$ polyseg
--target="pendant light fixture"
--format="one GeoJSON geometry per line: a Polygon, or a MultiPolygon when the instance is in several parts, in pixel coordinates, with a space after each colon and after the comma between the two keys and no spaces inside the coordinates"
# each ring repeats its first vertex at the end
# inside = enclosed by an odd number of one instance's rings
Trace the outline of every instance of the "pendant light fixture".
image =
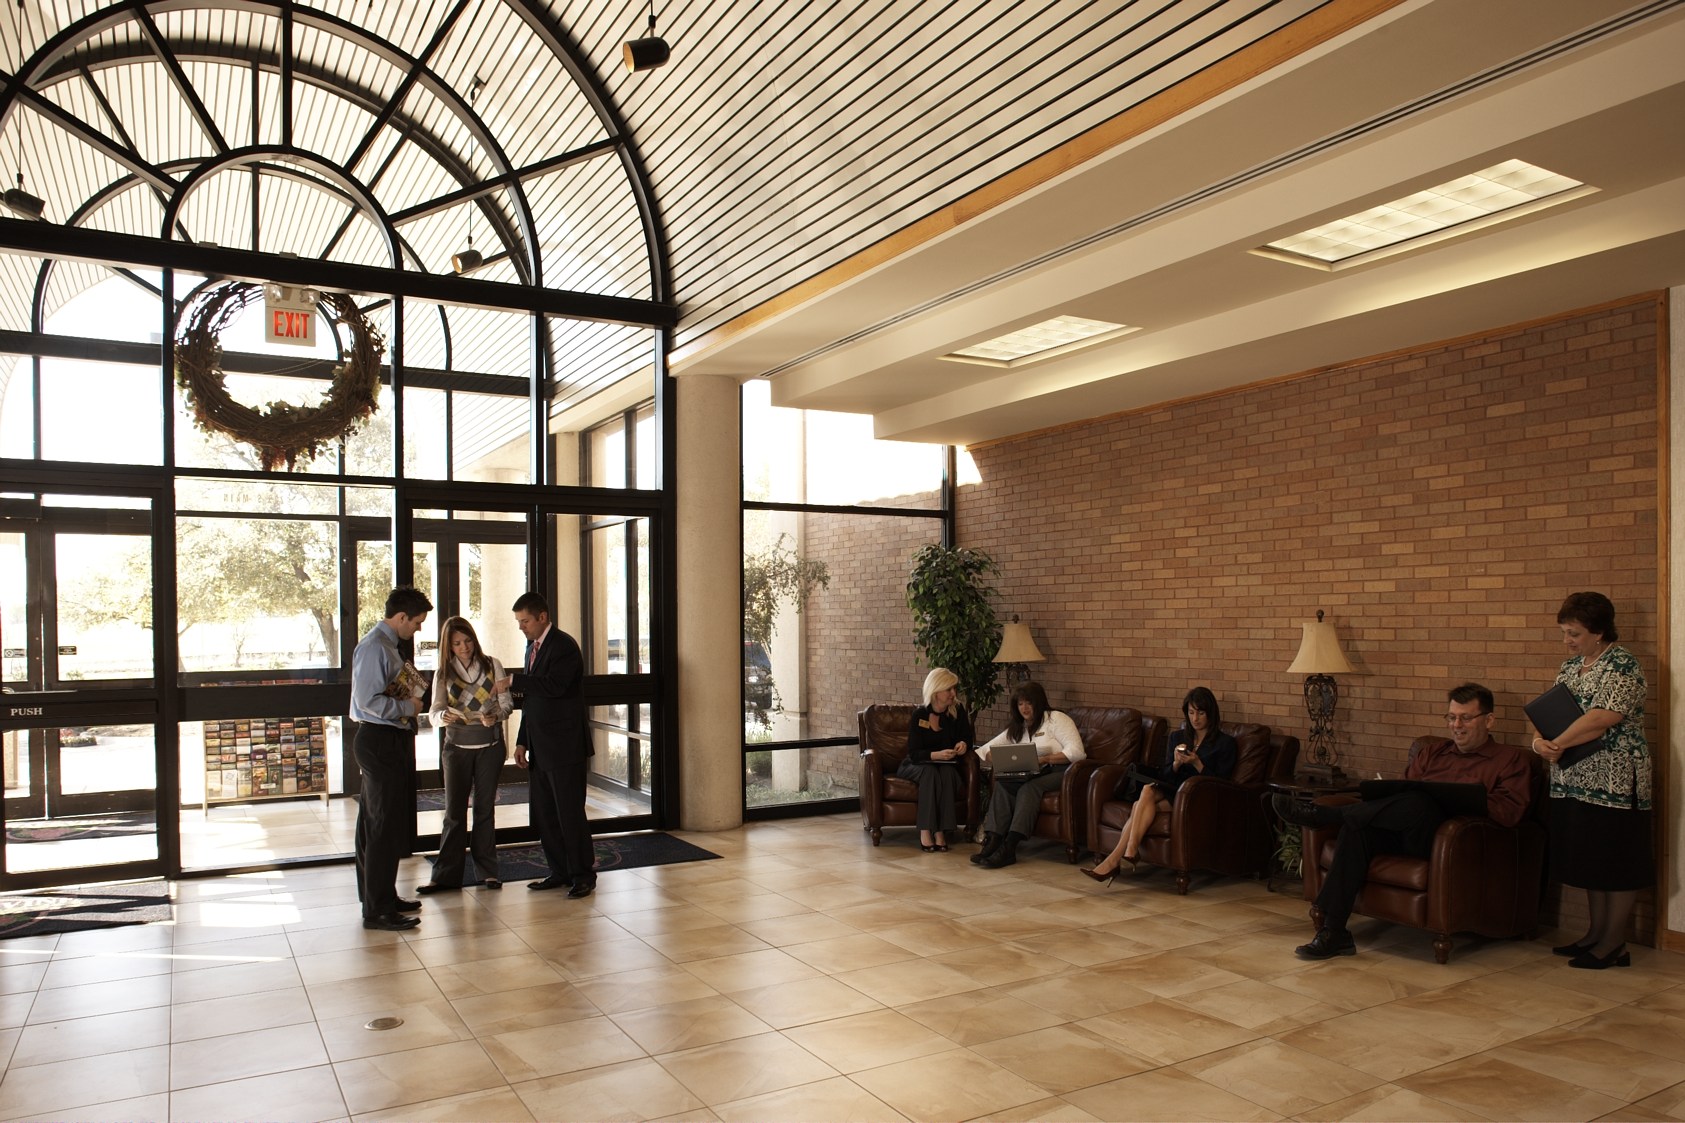
{"type": "Polygon", "coordinates": [[[656,35],[656,20],[654,0],[651,0],[647,36],[623,42],[623,55],[627,70],[633,72],[654,69],[666,64],[670,58],[670,47],[665,40],[656,35]]]}

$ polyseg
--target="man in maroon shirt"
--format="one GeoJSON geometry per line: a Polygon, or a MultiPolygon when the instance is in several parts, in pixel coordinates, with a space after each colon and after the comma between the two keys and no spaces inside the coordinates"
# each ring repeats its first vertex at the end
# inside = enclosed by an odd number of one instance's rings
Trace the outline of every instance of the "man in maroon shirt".
{"type": "MultiPolygon", "coordinates": [[[[1297,804],[1284,794],[1275,796],[1275,809],[1283,820],[1305,827],[1339,826],[1334,855],[1315,903],[1324,917],[1322,926],[1310,942],[1294,949],[1299,958],[1316,960],[1355,954],[1355,943],[1346,925],[1357,896],[1365,883],[1371,859],[1378,854],[1430,855],[1435,834],[1445,815],[1436,801],[1422,792],[1409,791],[1382,798],[1336,807],[1297,804]]],[[[1481,783],[1486,787],[1488,816],[1503,826],[1512,827],[1521,821],[1532,796],[1531,765],[1526,752],[1499,744],[1490,737],[1494,702],[1492,692],[1477,683],[1466,683],[1450,691],[1446,718],[1452,738],[1418,751],[1407,767],[1405,779],[1450,783],[1481,783]]]]}

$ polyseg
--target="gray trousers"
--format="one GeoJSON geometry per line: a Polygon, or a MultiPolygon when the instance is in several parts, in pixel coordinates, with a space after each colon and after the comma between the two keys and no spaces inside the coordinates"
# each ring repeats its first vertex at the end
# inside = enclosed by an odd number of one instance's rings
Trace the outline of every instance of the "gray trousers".
{"type": "Polygon", "coordinates": [[[905,759],[896,771],[899,777],[916,783],[918,787],[917,826],[921,831],[953,832],[957,829],[956,799],[961,789],[961,766],[957,764],[922,764],[905,759]]]}
{"type": "Polygon", "coordinates": [[[442,748],[441,756],[445,801],[438,854],[431,881],[438,886],[458,886],[475,879],[465,879],[465,856],[470,850],[480,878],[499,878],[496,855],[494,811],[499,775],[505,760],[504,743],[500,740],[491,746],[477,749],[442,748]],[[471,833],[467,827],[470,793],[472,793],[473,824],[471,833]]]}
{"type": "Polygon", "coordinates": [[[989,805],[984,822],[986,831],[998,834],[1015,832],[1027,838],[1032,836],[1043,795],[1060,789],[1067,766],[1056,766],[1051,770],[1023,782],[995,779],[992,785],[989,805]]]}

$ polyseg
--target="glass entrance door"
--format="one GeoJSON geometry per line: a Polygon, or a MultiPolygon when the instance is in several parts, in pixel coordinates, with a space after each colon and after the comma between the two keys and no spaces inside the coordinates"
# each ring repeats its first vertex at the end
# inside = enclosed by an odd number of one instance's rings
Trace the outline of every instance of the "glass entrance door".
{"type": "Polygon", "coordinates": [[[90,879],[90,869],[109,870],[160,867],[157,661],[159,648],[153,625],[155,537],[154,503],[148,497],[82,496],[42,491],[0,499],[0,670],[6,696],[0,714],[0,769],[4,776],[4,834],[0,844],[0,883],[10,887],[90,879]]]}

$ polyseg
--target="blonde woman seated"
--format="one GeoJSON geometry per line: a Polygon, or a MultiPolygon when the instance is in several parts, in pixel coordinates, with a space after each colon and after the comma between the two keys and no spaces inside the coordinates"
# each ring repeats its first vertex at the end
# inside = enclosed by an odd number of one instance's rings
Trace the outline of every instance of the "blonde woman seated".
{"type": "Polygon", "coordinates": [[[1042,799],[1047,792],[1058,790],[1068,766],[1086,757],[1077,725],[1064,713],[1050,708],[1044,689],[1036,682],[1027,682],[1012,692],[1013,717],[1007,728],[978,750],[980,759],[987,763],[990,748],[1008,744],[1034,744],[1040,773],[1027,779],[994,778],[985,823],[985,836],[981,852],[971,858],[973,863],[993,869],[1015,864],[1017,845],[1032,834],[1042,799]]]}
{"type": "Polygon", "coordinates": [[[914,712],[910,721],[907,756],[896,771],[899,777],[915,782],[918,788],[917,820],[921,847],[925,852],[948,851],[946,834],[957,829],[956,799],[964,781],[959,762],[974,740],[971,724],[964,708],[957,703],[957,676],[945,668],[935,668],[927,675],[923,687],[924,704],[914,712]]]}
{"type": "Polygon", "coordinates": [[[1160,815],[1169,813],[1177,789],[1195,775],[1231,776],[1238,760],[1238,745],[1233,737],[1221,731],[1219,706],[1211,690],[1201,685],[1190,690],[1182,702],[1185,724],[1169,741],[1171,749],[1167,763],[1161,768],[1156,783],[1143,784],[1114,849],[1096,866],[1080,870],[1088,877],[1109,884],[1124,862],[1136,867],[1140,843],[1160,815]]]}

